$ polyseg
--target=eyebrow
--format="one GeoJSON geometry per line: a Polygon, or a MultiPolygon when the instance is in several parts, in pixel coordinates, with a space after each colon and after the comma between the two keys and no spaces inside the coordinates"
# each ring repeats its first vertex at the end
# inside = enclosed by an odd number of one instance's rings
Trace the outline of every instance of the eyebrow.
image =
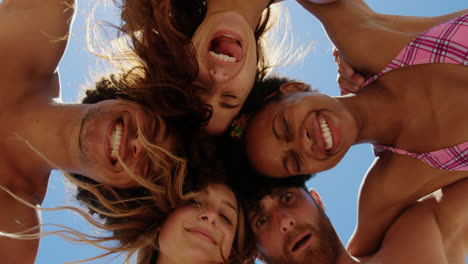
{"type": "Polygon", "coordinates": [[[283,159],[283,167],[286,171],[286,172],[290,174],[295,174],[289,170],[288,161],[292,159],[295,163],[297,172],[300,172],[300,162],[298,157],[299,155],[293,150],[289,150],[286,155],[283,159]]]}
{"type": "Polygon", "coordinates": [[[260,204],[260,201],[258,206],[254,211],[253,215],[250,217],[249,222],[251,222],[255,220],[261,212],[263,212],[264,207],[260,204]]]}
{"type": "MultiPolygon", "coordinates": [[[[271,192],[271,193],[263,197],[269,196],[273,199],[275,199],[280,196],[282,195],[282,194],[285,190],[289,190],[291,188],[283,188],[279,187],[281,188],[274,188],[271,192]]],[[[262,213],[264,211],[264,207],[259,200],[257,208],[254,210],[251,211],[255,212],[249,218],[249,222],[251,222],[258,217],[258,215],[262,213]]]]}
{"type": "Polygon", "coordinates": [[[281,140],[281,138],[278,133],[275,126],[276,122],[277,119],[279,114],[276,114],[273,119],[272,122],[272,129],[273,133],[278,140],[281,140]]]}
{"type": "Polygon", "coordinates": [[[226,200],[223,200],[222,203],[226,205],[228,207],[232,209],[237,213],[238,210],[237,209],[233,204],[226,200]]]}

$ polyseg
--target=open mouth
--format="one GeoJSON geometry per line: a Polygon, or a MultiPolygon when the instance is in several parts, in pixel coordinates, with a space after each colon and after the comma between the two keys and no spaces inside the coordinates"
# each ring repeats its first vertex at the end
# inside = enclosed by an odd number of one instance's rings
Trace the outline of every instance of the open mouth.
{"type": "Polygon", "coordinates": [[[115,125],[113,130],[110,136],[110,151],[111,161],[113,165],[117,162],[119,154],[121,143],[122,134],[123,124],[122,120],[118,120],[115,125]]]}
{"type": "Polygon", "coordinates": [[[308,234],[303,237],[298,241],[295,243],[292,249],[292,252],[294,252],[298,250],[299,249],[303,248],[307,243],[308,242],[310,241],[311,235],[310,233],[308,234]]]}
{"type": "Polygon", "coordinates": [[[333,147],[334,144],[333,139],[333,134],[327,122],[323,117],[319,115],[318,118],[319,123],[321,132],[322,134],[322,138],[325,144],[325,147],[326,151],[330,151],[333,147]]]}
{"type": "Polygon", "coordinates": [[[241,42],[234,37],[230,35],[223,35],[215,37],[211,42],[209,50],[209,54],[216,59],[225,62],[231,63],[238,62],[242,61],[243,57],[243,52],[241,42]]]}

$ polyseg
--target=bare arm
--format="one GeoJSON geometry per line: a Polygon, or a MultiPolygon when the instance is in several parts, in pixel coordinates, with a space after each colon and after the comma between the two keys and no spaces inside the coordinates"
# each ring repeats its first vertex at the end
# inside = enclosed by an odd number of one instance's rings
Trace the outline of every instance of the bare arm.
{"type": "Polygon", "coordinates": [[[379,246],[383,238],[386,231],[393,222],[407,207],[411,205],[419,199],[443,187],[468,177],[468,171],[452,172],[433,168],[418,160],[409,156],[397,155],[393,155],[389,152],[383,152],[371,168],[365,178],[361,187],[358,200],[358,220],[356,229],[348,244],[348,251],[355,256],[365,256],[374,252],[379,246]]]}
{"type": "Polygon", "coordinates": [[[440,229],[449,263],[465,263],[465,259],[468,254],[468,180],[467,178],[442,189],[442,195],[439,200],[438,207],[436,208],[435,215],[439,224],[440,229]]]}
{"type": "Polygon", "coordinates": [[[49,78],[56,70],[59,62],[64,53],[67,43],[72,21],[73,21],[75,0],[4,0],[0,6],[0,55],[2,59],[2,72],[3,78],[12,74],[19,78],[49,78]]]}
{"type": "Polygon", "coordinates": [[[342,59],[349,63],[357,71],[369,77],[381,71],[398,53],[403,47],[425,30],[429,29],[434,26],[463,14],[464,10],[437,17],[417,17],[386,15],[374,12],[363,0],[341,0],[325,5],[321,5],[305,0],[297,0],[303,7],[320,20],[326,32],[330,39],[335,45],[340,54],[342,59]]]}

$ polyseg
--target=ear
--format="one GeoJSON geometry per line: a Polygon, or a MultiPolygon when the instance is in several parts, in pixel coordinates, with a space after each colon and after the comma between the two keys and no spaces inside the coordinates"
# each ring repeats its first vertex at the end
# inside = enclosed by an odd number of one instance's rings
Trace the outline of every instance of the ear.
{"type": "Polygon", "coordinates": [[[324,213],[326,211],[326,207],[321,198],[319,194],[312,188],[311,188],[309,192],[310,192],[311,195],[319,206],[323,209],[324,213]]]}
{"type": "Polygon", "coordinates": [[[294,92],[302,92],[307,91],[307,86],[305,83],[299,82],[287,82],[289,83],[284,83],[280,88],[280,92],[284,94],[294,92]]]}

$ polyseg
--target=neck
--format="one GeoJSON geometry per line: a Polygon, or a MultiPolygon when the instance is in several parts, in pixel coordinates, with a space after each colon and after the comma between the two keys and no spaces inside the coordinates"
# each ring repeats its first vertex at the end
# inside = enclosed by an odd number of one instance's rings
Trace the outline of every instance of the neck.
{"type": "Polygon", "coordinates": [[[355,95],[339,97],[337,99],[342,102],[351,114],[352,118],[356,122],[358,134],[357,135],[354,144],[367,143],[374,143],[391,145],[396,139],[399,133],[403,114],[398,111],[402,111],[394,97],[387,91],[372,86],[363,88],[355,95]]]}
{"type": "Polygon", "coordinates": [[[61,169],[67,171],[74,172],[78,169],[80,165],[78,141],[79,132],[82,118],[86,112],[89,105],[75,104],[66,104],[55,102],[50,102],[42,107],[38,107],[34,112],[28,114],[21,126],[17,127],[12,132],[18,140],[9,141],[19,148],[17,154],[22,156],[17,158],[21,163],[25,163],[23,167],[35,173],[48,173],[54,169],[61,169]]]}
{"type": "Polygon", "coordinates": [[[270,0],[207,0],[207,15],[209,14],[226,11],[236,12],[243,16],[252,28],[252,30],[255,30],[259,22],[261,17],[264,10],[267,6],[270,0]]]}

